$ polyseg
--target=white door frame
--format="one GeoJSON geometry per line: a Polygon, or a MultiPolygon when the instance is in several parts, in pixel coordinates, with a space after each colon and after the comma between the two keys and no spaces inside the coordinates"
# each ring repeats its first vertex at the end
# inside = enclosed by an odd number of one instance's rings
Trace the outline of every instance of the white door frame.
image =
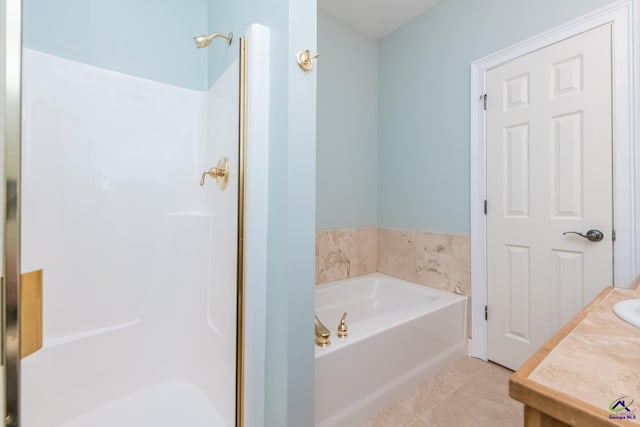
{"type": "Polygon", "coordinates": [[[616,286],[628,287],[639,273],[640,237],[637,215],[640,211],[640,170],[640,148],[638,144],[640,138],[640,75],[638,31],[639,27],[640,0],[621,0],[553,29],[471,63],[471,174],[471,263],[472,297],[472,336],[470,354],[486,361],[488,357],[487,338],[488,333],[485,318],[488,290],[487,278],[486,221],[484,206],[486,195],[486,117],[482,99],[486,89],[486,74],[488,70],[534,51],[607,23],[612,23],[613,59],[613,106],[614,210],[614,228],[616,232],[614,271],[616,286]]]}

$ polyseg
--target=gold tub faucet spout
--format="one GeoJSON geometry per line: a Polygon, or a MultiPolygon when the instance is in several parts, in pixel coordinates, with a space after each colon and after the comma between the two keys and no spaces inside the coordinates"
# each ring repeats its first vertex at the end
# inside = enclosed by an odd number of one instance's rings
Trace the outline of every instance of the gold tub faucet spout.
{"type": "Polygon", "coordinates": [[[315,344],[321,347],[326,347],[331,344],[330,339],[330,332],[322,323],[316,315],[314,320],[315,328],[315,344]]]}

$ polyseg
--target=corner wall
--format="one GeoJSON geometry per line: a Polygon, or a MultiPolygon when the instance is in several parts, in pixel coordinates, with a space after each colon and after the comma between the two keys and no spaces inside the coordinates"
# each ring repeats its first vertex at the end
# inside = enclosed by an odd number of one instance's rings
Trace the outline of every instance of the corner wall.
{"type": "Polygon", "coordinates": [[[317,117],[317,164],[319,176],[317,183],[317,228],[377,227],[378,184],[378,42],[344,25],[325,13],[318,12],[318,50],[321,55],[317,62],[318,78],[317,117]]]}
{"type": "Polygon", "coordinates": [[[612,2],[612,0],[575,0],[557,1],[495,0],[476,2],[461,0],[443,0],[435,6],[381,41],[379,68],[380,78],[379,181],[378,219],[380,227],[417,229],[448,233],[470,234],[470,196],[469,63],[475,60],[612,2]]]}
{"type": "MultiPolygon", "coordinates": [[[[208,0],[208,22],[210,32],[233,32],[236,40],[255,22],[270,28],[270,45],[269,166],[267,261],[267,276],[264,284],[267,295],[266,321],[264,328],[266,345],[265,427],[305,426],[313,424],[314,415],[313,382],[314,369],[313,323],[314,287],[313,260],[315,221],[315,103],[316,73],[302,73],[295,62],[296,51],[303,49],[316,50],[316,2],[291,0],[219,2],[208,0]]],[[[210,51],[209,82],[215,81],[227,64],[237,57],[237,50],[218,45],[210,51]]]]}
{"type": "Polygon", "coordinates": [[[176,86],[199,90],[207,89],[207,66],[206,51],[196,49],[192,39],[195,35],[206,32],[207,27],[206,13],[207,5],[206,0],[161,1],[147,0],[130,1],[126,0],[96,1],[61,0],[57,1],[39,0],[23,0],[23,45],[27,48],[98,67],[176,86]]]}

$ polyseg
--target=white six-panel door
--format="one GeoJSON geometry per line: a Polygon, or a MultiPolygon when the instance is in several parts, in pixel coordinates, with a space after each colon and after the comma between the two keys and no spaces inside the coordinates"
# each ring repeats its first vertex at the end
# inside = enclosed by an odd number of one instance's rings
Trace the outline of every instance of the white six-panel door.
{"type": "Polygon", "coordinates": [[[516,369],[564,324],[613,280],[612,124],[611,25],[605,25],[521,57],[487,72],[487,162],[488,358],[512,369],[516,369]],[[574,234],[562,235],[568,231],[586,232],[592,229],[601,230],[604,236],[602,241],[594,242],[574,234]]]}

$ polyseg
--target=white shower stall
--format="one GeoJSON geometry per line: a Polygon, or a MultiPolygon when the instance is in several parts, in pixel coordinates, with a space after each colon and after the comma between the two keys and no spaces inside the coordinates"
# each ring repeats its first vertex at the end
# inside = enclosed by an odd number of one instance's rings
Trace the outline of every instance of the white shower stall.
{"type": "MultiPolygon", "coordinates": [[[[42,347],[19,362],[17,388],[8,387],[19,407],[9,424],[30,427],[134,427],[151,426],[228,427],[236,425],[237,405],[261,401],[265,333],[247,331],[251,357],[261,358],[261,367],[244,366],[245,341],[238,343],[238,325],[264,324],[267,154],[269,75],[269,29],[255,24],[245,34],[237,35],[231,44],[214,41],[217,53],[230,49],[238,55],[207,89],[194,89],[25,46],[22,50],[22,111],[20,214],[20,272],[42,270],[42,347]],[[230,165],[229,183],[224,189],[204,173],[226,157],[230,165]],[[238,188],[244,177],[241,155],[251,173],[244,193],[238,188]],[[236,382],[250,370],[258,386],[236,382]],[[252,237],[244,240],[247,252],[238,252],[239,232],[252,237]],[[238,253],[253,268],[249,273],[238,267],[238,253]],[[240,37],[250,46],[243,68],[240,37]],[[241,84],[243,80],[250,89],[241,104],[241,84]],[[252,314],[238,313],[237,306],[252,314]]],[[[184,40],[184,49],[197,49],[190,37],[184,40]]],[[[193,37],[203,29],[193,28],[193,37]]],[[[243,413],[251,419],[262,416],[243,413]]]]}
{"type": "Polygon", "coordinates": [[[210,180],[199,186],[200,174],[226,155],[238,171],[238,62],[207,92],[190,91],[24,49],[23,66],[22,271],[43,270],[44,348],[22,361],[23,422],[26,426],[104,426],[123,425],[119,420],[145,419],[151,414],[158,418],[152,424],[179,425],[187,415],[203,421],[187,425],[232,425],[235,394],[235,313],[238,179],[232,179],[223,192],[210,180]],[[191,406],[163,405],[153,412],[147,406],[164,397],[191,406]],[[220,402],[219,407],[206,405],[209,401],[220,402]],[[110,401],[110,409],[100,405],[110,401]],[[78,416],[78,421],[62,422],[78,416]]]}

